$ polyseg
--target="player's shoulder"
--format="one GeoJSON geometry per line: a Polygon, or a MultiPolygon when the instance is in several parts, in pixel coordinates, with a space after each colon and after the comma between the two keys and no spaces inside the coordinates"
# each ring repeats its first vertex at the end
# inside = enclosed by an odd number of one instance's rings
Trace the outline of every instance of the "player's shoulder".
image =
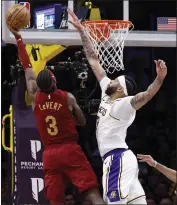
{"type": "Polygon", "coordinates": [[[39,90],[37,90],[36,95],[34,100],[35,102],[43,98],[43,92],[42,92],[39,90]]]}
{"type": "Polygon", "coordinates": [[[56,89],[53,93],[55,95],[57,95],[61,97],[67,97],[67,92],[60,89],[56,89]]]}
{"type": "Polygon", "coordinates": [[[130,120],[128,119],[132,118],[132,113],[134,117],[134,114],[135,116],[136,111],[132,106],[131,104],[131,100],[133,96],[128,96],[126,97],[120,98],[114,101],[114,103],[113,103],[111,111],[110,111],[112,116],[115,116],[113,117],[126,120],[130,120]]]}
{"type": "Polygon", "coordinates": [[[113,103],[113,105],[118,104],[122,106],[126,106],[131,104],[131,101],[134,96],[127,96],[125,97],[116,99],[113,103]]]}
{"type": "Polygon", "coordinates": [[[73,105],[77,103],[76,99],[73,94],[72,94],[69,92],[67,92],[67,99],[69,107],[71,105],[73,105]]]}
{"type": "Polygon", "coordinates": [[[67,92],[67,96],[68,100],[73,100],[71,101],[75,100],[75,98],[73,94],[69,92],[67,92]]]}
{"type": "Polygon", "coordinates": [[[135,96],[127,96],[125,97],[116,99],[114,102],[120,102],[131,101],[131,99],[135,96]]]}

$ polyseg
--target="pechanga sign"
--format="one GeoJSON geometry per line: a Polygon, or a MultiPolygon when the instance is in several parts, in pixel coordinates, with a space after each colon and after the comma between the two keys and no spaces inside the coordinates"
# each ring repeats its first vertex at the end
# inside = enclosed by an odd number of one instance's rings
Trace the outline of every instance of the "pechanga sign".
{"type": "Polygon", "coordinates": [[[31,159],[29,160],[21,161],[21,169],[42,169],[43,167],[43,162],[42,164],[41,159],[39,159],[38,155],[42,153],[40,153],[41,151],[41,142],[37,140],[30,140],[30,157],[25,158],[27,159],[31,159]]]}

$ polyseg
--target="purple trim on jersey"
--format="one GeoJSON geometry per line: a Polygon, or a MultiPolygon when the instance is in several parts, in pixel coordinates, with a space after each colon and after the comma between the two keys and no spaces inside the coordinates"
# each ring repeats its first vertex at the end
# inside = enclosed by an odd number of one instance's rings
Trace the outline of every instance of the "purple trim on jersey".
{"type": "Polygon", "coordinates": [[[107,197],[108,197],[110,202],[115,202],[120,201],[120,193],[119,195],[120,190],[119,179],[118,179],[121,173],[121,162],[120,162],[122,155],[123,152],[127,151],[127,149],[121,148],[117,149],[115,149],[109,152],[105,155],[104,155],[103,159],[105,160],[108,156],[111,156],[112,159],[111,164],[109,171],[108,180],[108,184],[107,197]]]}
{"type": "Polygon", "coordinates": [[[129,150],[128,149],[122,148],[116,148],[118,149],[114,149],[104,155],[103,159],[105,160],[108,156],[113,155],[118,153],[122,153],[121,154],[125,151],[129,150]]]}

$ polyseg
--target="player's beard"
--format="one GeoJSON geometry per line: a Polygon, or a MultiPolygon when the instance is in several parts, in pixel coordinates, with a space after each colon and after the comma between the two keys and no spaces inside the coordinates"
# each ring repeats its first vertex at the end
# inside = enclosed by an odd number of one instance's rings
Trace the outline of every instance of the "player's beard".
{"type": "Polygon", "coordinates": [[[109,84],[107,88],[105,91],[105,93],[109,96],[110,96],[116,92],[117,88],[118,87],[111,87],[109,84]]]}

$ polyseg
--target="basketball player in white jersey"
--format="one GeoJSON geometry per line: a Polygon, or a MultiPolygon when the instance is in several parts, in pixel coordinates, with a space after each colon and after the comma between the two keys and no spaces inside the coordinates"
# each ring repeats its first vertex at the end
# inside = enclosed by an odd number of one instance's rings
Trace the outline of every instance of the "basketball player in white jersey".
{"type": "Polygon", "coordinates": [[[98,113],[97,128],[96,135],[100,153],[103,159],[103,185],[104,199],[107,204],[147,204],[144,191],[138,179],[138,163],[136,157],[131,150],[129,150],[125,140],[127,132],[127,128],[133,123],[136,115],[136,111],[145,105],[159,90],[167,73],[167,68],[164,61],[161,60],[155,61],[157,76],[153,83],[148,88],[146,91],[133,95],[135,88],[135,82],[127,76],[122,75],[114,80],[110,80],[101,66],[93,48],[90,40],[74,13],[69,10],[68,11],[72,18],[71,22],[79,32],[82,40],[86,56],[95,75],[100,84],[102,92],[102,98],[98,113]]]}

